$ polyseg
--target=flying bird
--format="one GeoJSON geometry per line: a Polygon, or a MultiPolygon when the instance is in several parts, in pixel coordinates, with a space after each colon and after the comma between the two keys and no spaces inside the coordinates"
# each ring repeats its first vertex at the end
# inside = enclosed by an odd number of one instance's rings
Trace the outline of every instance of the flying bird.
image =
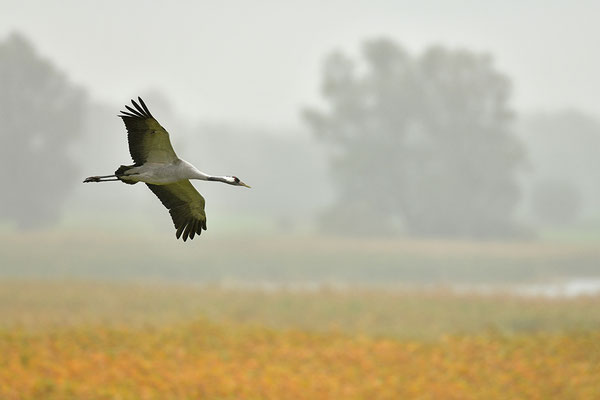
{"type": "Polygon", "coordinates": [[[124,121],[128,134],[129,151],[134,162],[134,165],[122,165],[115,171],[114,175],[92,176],[85,179],[83,183],[96,182],[119,181],[128,184],[135,184],[143,181],[169,211],[176,230],[176,239],[182,237],[183,241],[201,234],[202,230],[206,230],[205,200],[190,182],[190,178],[207,181],[217,181],[236,186],[250,187],[235,176],[214,176],[201,172],[190,163],[179,158],[172,147],[168,133],[152,115],[142,99],[138,96],[139,104],[135,100],[131,100],[133,107],[126,105],[127,111],[121,111],[120,117],[124,121]]]}

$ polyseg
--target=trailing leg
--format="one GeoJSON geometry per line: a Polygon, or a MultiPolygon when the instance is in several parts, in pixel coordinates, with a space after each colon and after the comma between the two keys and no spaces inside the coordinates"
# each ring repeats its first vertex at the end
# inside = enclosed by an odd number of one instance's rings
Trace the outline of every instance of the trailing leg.
{"type": "Polygon", "coordinates": [[[83,183],[96,182],[118,181],[119,180],[117,176],[115,175],[108,175],[104,176],[93,176],[86,178],[83,182],[83,183]]]}

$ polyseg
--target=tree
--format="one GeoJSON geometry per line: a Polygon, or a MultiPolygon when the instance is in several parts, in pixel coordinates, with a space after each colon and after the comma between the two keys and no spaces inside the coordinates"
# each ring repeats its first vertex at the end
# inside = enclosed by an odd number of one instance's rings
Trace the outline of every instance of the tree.
{"type": "Polygon", "coordinates": [[[2,124],[0,131],[0,177],[4,188],[0,196],[0,219],[14,222],[21,228],[39,227],[55,222],[59,216],[62,204],[75,184],[79,182],[80,173],[69,154],[71,145],[78,137],[82,131],[86,97],[84,91],[70,83],[63,73],[57,70],[53,64],[39,56],[33,47],[23,36],[13,34],[0,44],[0,120],[2,124]]]}
{"type": "Polygon", "coordinates": [[[398,224],[410,233],[424,235],[467,236],[489,236],[508,235],[515,232],[512,213],[519,197],[515,174],[523,155],[520,144],[510,131],[512,112],[508,106],[510,88],[509,79],[494,69],[490,57],[461,50],[448,50],[441,47],[432,47],[419,56],[412,56],[392,41],[381,39],[366,42],[363,48],[363,63],[358,63],[339,51],[326,59],[322,89],[327,106],[325,110],[307,109],[303,115],[316,135],[331,150],[331,170],[337,195],[337,203],[323,215],[324,224],[338,231],[373,233],[393,232],[398,224]]]}

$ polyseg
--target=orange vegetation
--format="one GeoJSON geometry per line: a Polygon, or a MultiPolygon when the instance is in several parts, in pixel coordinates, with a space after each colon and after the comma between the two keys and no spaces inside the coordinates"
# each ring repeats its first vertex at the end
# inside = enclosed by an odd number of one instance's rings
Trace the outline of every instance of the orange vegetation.
{"type": "Polygon", "coordinates": [[[446,336],[431,342],[376,338],[328,333],[323,334],[200,321],[160,328],[82,326],[36,331],[11,328],[0,332],[0,398],[4,400],[39,399],[120,399],[448,399],[597,399],[600,393],[600,333],[538,334],[501,335],[493,332],[463,336],[446,336]]]}

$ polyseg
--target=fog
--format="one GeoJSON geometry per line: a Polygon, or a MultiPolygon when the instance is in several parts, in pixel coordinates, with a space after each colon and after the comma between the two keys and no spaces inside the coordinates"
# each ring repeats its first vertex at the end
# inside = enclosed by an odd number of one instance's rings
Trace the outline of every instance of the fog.
{"type": "Polygon", "coordinates": [[[468,1],[455,2],[439,1],[308,1],[296,2],[262,1],[181,1],[174,5],[138,1],[118,2],[62,1],[60,8],[42,1],[4,1],[0,2],[0,38],[16,30],[30,38],[43,54],[55,61],[76,82],[88,87],[97,99],[118,105],[140,90],[158,88],[170,97],[174,108],[185,115],[201,120],[254,122],[274,126],[299,124],[297,108],[319,98],[317,85],[322,60],[327,53],[338,47],[356,52],[358,44],[369,37],[384,36],[392,38],[413,51],[420,51],[434,43],[492,53],[500,70],[506,72],[515,82],[514,103],[518,110],[556,109],[574,107],[593,113],[600,112],[598,95],[600,59],[596,51],[599,29],[595,20],[600,7],[596,1],[514,1],[492,2],[468,1]]]}
{"type": "Polygon", "coordinates": [[[237,284],[518,284],[578,280],[598,277],[600,256],[600,166],[596,149],[600,148],[600,57],[596,49],[600,30],[594,18],[600,11],[597,1],[476,2],[407,1],[193,2],[169,4],[69,1],[60,3],[0,1],[0,150],[3,187],[0,200],[1,274],[7,276],[112,279],[159,279],[237,284]],[[235,175],[253,187],[249,190],[213,182],[194,183],[206,200],[208,231],[189,243],[178,242],[167,211],[144,184],[81,184],[86,176],[111,174],[120,165],[131,164],[123,122],[115,115],[138,94],[169,133],[177,154],[203,171],[215,175],[235,175]]]}

